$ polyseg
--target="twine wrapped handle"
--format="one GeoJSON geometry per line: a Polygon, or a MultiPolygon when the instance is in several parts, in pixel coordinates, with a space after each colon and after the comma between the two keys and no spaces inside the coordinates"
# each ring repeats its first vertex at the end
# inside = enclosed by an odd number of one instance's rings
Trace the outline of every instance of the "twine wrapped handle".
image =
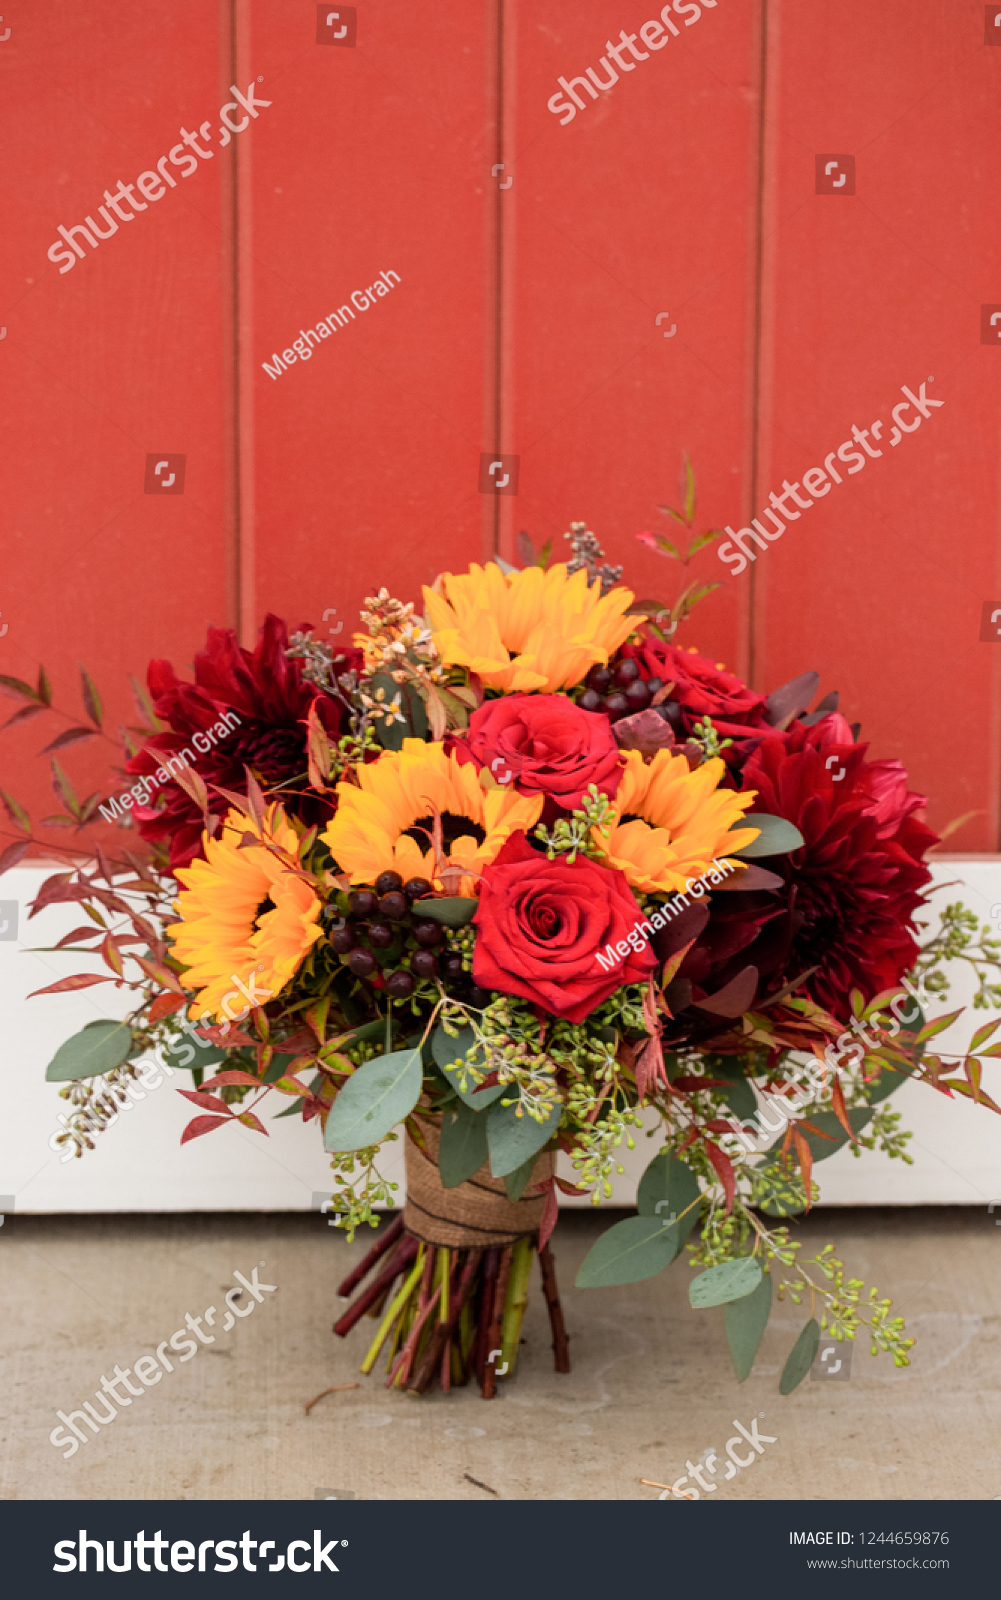
{"type": "Polygon", "coordinates": [[[444,1188],[437,1165],[440,1142],[440,1118],[417,1115],[425,1144],[424,1150],[408,1135],[405,1145],[407,1195],[404,1212],[405,1231],[424,1243],[452,1249],[482,1249],[509,1245],[526,1236],[539,1233],[547,1196],[527,1192],[551,1180],[556,1162],[552,1151],[539,1155],[523,1196],[513,1203],[508,1197],[503,1178],[493,1178],[487,1162],[469,1179],[454,1188],[444,1188]]]}

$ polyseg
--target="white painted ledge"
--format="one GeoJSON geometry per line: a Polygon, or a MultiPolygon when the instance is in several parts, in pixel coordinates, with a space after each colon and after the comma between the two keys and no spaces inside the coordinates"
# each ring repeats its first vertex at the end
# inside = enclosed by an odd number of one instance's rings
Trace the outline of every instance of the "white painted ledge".
{"type": "MultiPolygon", "coordinates": [[[[28,993],[76,970],[106,971],[101,963],[78,954],[30,954],[32,945],[52,945],[81,918],[76,907],[53,907],[27,922],[27,905],[50,868],[16,869],[0,878],[0,927],[5,920],[3,902],[19,904],[17,939],[0,935],[0,1013],[3,1017],[0,1196],[13,1196],[16,1212],[306,1211],[315,1191],[329,1192],[329,1168],[315,1127],[292,1119],[267,1122],[269,1139],[236,1125],[179,1148],[179,1136],[193,1110],[173,1089],[191,1085],[188,1074],[180,1071],[108,1130],[82,1158],[64,1163],[48,1142],[66,1105],[44,1078],[44,1068],[62,1041],[90,1020],[125,1014],[129,995],[101,985],[77,994],[27,999],[28,993]]],[[[866,1152],[856,1160],[847,1149],[816,1167],[824,1203],[839,1205],[997,1204],[1001,1216],[1001,1117],[963,1101],[949,1103],[925,1086],[907,1084],[893,1098],[913,1136],[914,1166],[866,1152]]],[[[1001,857],[951,856],[935,857],[935,878],[937,903],[960,898],[985,922],[994,903],[1001,909],[1001,857]]],[[[626,1176],[617,1180],[610,1205],[631,1204],[637,1179],[657,1145],[640,1137],[635,1152],[623,1154],[626,1176]]],[[[403,1191],[401,1144],[395,1145],[384,1169],[403,1191]]],[[[1001,1062],[990,1062],[984,1086],[1001,1102],[1001,1062]]],[[[973,1030],[969,1011],[952,1037],[957,1045],[973,1030]]],[[[955,984],[952,1005],[971,999],[973,986],[955,984]]],[[[560,1156],[562,1175],[571,1177],[570,1165],[560,1156]]],[[[588,1204],[561,1198],[561,1204],[588,1204]]]]}

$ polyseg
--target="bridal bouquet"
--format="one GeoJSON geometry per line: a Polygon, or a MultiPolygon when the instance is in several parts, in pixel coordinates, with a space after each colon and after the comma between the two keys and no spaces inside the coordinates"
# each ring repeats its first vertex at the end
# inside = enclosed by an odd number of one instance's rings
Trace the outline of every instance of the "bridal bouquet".
{"type": "MultiPolygon", "coordinates": [[[[345,1335],[366,1311],[379,1322],[362,1367],[386,1360],[386,1383],[416,1392],[477,1379],[486,1397],[515,1366],[533,1256],[539,1255],[558,1371],[570,1365],[550,1243],[560,1193],[604,1199],[638,1137],[655,1141],[633,1215],[602,1232],[579,1271],[581,1288],[648,1279],[688,1251],[692,1307],[722,1306],[737,1378],[748,1376],[776,1291],[812,1306],[780,1379],[786,1393],[810,1370],[822,1326],[908,1361],[903,1322],[826,1247],[805,1262],[788,1220],[817,1200],[816,1164],[847,1145],[909,1159],[889,1095],[907,1076],[998,1110],[980,1080],[999,1019],[976,1030],[968,1051],[947,1062],[931,1046],[958,1012],[928,1016],[952,958],[975,963],[982,1007],[1001,999],[989,978],[1000,949],[962,906],[949,906],[937,936],[918,944],[933,835],[899,761],[872,759],[858,736],[809,672],[765,697],[673,635],[697,593],[673,607],[634,599],[583,524],[574,524],[566,565],[524,548],[521,571],[495,563],[442,577],[424,593],[423,615],[381,590],[367,601],[353,646],[340,650],[269,615],[254,652],[214,628],[187,683],[164,660],[151,663],[117,798],[79,797],[55,756],[52,779],[65,811],[45,824],[78,828],[114,813],[120,830],[43,884],[32,909],[77,901],[89,919],[55,947],[100,952],[110,974],[79,973],[37,992],[48,994],[111,981],[139,993],[126,1020],[94,1021],[62,1046],[47,1071],[72,1107],[54,1144],[79,1155],[118,1113],[134,1082],[172,1058],[192,1072],[185,1142],[241,1125],[265,1137],[264,1101],[316,1127],[331,1158],[333,1214],[349,1236],[395,1202],[378,1162],[388,1140],[405,1140],[406,1205],[340,1289],[347,1296],[369,1279],[334,1328],[345,1335]]],[[[84,674],[85,723],[58,736],[49,749],[104,732],[100,697],[84,674]]],[[[23,808],[3,795],[22,837],[3,852],[0,871],[22,858],[34,836],[23,808]]],[[[8,677],[2,686],[33,711],[51,703],[44,672],[37,688],[8,677]]]]}

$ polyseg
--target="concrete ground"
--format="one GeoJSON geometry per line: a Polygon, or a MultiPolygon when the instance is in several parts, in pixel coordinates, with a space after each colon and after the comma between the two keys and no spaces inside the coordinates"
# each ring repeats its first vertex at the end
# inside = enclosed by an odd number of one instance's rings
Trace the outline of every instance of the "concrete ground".
{"type": "Polygon", "coordinates": [[[418,1399],[385,1390],[381,1376],[361,1377],[357,1368],[376,1325],[367,1320],[345,1341],[331,1336],[330,1324],[343,1308],[333,1287],[372,1241],[369,1231],[351,1247],[316,1215],[8,1217],[0,1235],[3,1424],[2,1499],[309,1499],[319,1494],[375,1499],[655,1499],[641,1477],[669,1484],[734,1434],[734,1419],[775,1439],[728,1483],[719,1467],[716,1499],[873,1500],[1001,1497],[1000,1371],[1001,1231],[983,1209],[820,1211],[801,1224],[804,1253],[834,1239],[849,1272],[891,1296],[917,1340],[910,1369],[899,1371],[858,1341],[848,1381],[806,1382],[787,1399],[778,1394],[778,1372],[808,1312],[787,1302],[775,1308],[751,1378],[739,1386],[730,1369],[721,1309],[694,1313],[687,1304],[688,1268],[679,1263],[658,1279],[618,1289],[578,1292],[572,1280],[589,1245],[615,1214],[563,1213],[554,1241],[573,1362],[570,1376],[553,1374],[547,1316],[536,1275],[515,1379],[485,1403],[474,1387],[418,1399]],[[58,1411],[79,1408],[118,1363],[125,1368],[213,1304],[217,1337],[149,1390],[68,1460],[48,1442],[58,1411]],[[250,1279],[256,1265],[260,1282],[278,1286],[226,1333],[220,1327],[234,1268],[250,1279]],[[360,1385],[328,1395],[304,1416],[304,1403],[331,1384],[360,1385]]]}

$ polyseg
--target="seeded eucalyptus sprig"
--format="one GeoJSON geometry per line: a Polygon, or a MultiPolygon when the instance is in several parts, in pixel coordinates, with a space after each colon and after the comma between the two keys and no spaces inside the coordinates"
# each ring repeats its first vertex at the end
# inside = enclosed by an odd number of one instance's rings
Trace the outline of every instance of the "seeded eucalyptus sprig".
{"type": "Polygon", "coordinates": [[[608,798],[592,783],[583,797],[583,806],[572,811],[570,819],[558,818],[551,830],[540,823],[534,831],[535,836],[546,848],[547,857],[551,862],[557,854],[567,854],[568,864],[572,865],[578,854],[600,861],[605,853],[596,844],[592,836],[593,830],[597,830],[603,838],[608,838],[615,810],[608,798]]]}

